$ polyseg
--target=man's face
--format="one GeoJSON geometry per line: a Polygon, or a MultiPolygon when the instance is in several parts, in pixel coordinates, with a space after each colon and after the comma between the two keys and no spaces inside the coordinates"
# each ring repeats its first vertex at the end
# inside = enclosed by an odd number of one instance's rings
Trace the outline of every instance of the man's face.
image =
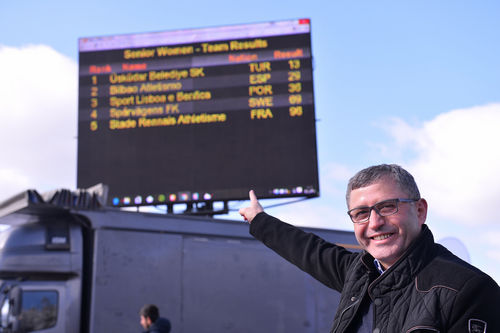
{"type": "Polygon", "coordinates": [[[151,321],[149,317],[145,317],[141,315],[141,322],[140,320],[141,325],[144,329],[148,329],[151,325],[151,321]]]}
{"type": "MultiPolygon", "coordinates": [[[[360,224],[354,223],[354,229],[355,235],[360,245],[375,258],[379,260],[386,269],[397,261],[415,238],[419,235],[422,224],[425,222],[427,210],[427,203],[423,198],[416,202],[406,203],[402,202],[398,203],[399,209],[396,214],[384,217],[379,216],[373,209],[368,221],[360,224]]],[[[400,189],[398,185],[392,180],[386,178],[368,186],[357,189],[351,191],[349,205],[349,209],[365,206],[372,206],[379,202],[390,199],[401,198],[410,199],[406,193],[400,189]]]]}

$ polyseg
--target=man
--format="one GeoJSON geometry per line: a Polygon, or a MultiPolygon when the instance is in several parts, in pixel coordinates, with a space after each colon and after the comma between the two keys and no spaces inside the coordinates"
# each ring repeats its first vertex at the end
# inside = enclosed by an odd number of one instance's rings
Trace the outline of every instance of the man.
{"type": "Polygon", "coordinates": [[[434,243],[433,235],[425,223],[427,212],[427,201],[421,197],[413,176],[399,166],[382,164],[361,170],[349,181],[346,197],[349,215],[354,225],[355,236],[363,249],[362,253],[353,253],[265,214],[253,191],[250,191],[250,206],[240,209],[240,213],[250,224],[250,233],[280,255],[324,284],[340,292],[341,297],[331,332],[395,333],[399,332],[500,333],[500,288],[494,280],[484,273],[458,258],[441,245],[434,243]]]}
{"type": "Polygon", "coordinates": [[[149,304],[142,307],[139,313],[141,318],[140,322],[142,326],[145,330],[144,333],[169,333],[171,329],[171,325],[168,319],[159,317],[159,312],[158,307],[152,304],[149,304]]]}

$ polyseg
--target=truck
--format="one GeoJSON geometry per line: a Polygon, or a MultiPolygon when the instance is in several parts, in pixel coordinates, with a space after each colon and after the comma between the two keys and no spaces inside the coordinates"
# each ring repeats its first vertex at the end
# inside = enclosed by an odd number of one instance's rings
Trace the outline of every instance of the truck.
{"type": "MultiPolygon", "coordinates": [[[[296,333],[329,331],[339,299],[339,294],[323,285],[283,259],[249,235],[247,222],[220,219],[213,216],[196,216],[184,214],[163,214],[126,210],[105,206],[98,192],[59,190],[41,194],[34,190],[27,190],[0,203],[0,224],[4,227],[0,233],[0,332],[84,333],[137,332],[141,331],[139,309],[145,304],[156,304],[160,310],[160,315],[170,320],[173,332],[189,333],[248,332],[296,333]]],[[[332,242],[357,251],[356,241],[353,232],[312,228],[302,228],[332,242]]]]}

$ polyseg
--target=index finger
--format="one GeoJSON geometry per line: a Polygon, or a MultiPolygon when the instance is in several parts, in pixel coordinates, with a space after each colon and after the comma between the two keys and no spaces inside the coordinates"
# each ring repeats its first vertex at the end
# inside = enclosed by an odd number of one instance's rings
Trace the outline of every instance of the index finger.
{"type": "Polygon", "coordinates": [[[258,201],[257,196],[255,194],[254,190],[250,190],[249,193],[250,201],[253,203],[258,201]]]}

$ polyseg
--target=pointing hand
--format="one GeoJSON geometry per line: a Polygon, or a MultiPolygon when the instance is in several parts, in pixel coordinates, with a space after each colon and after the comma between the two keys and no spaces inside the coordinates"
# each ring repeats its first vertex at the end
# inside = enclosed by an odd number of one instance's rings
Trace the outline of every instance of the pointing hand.
{"type": "Polygon", "coordinates": [[[250,205],[247,207],[242,208],[239,210],[239,214],[247,221],[251,223],[255,216],[259,213],[264,211],[257,198],[254,191],[250,189],[249,195],[250,201],[250,205]]]}

